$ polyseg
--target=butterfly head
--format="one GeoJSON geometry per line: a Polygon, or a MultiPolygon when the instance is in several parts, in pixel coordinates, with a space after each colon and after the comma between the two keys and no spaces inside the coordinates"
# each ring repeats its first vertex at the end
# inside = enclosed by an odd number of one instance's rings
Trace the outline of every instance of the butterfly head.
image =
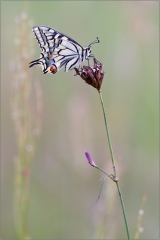
{"type": "Polygon", "coordinates": [[[89,54],[89,56],[92,50],[90,44],[87,48],[89,54]]]}

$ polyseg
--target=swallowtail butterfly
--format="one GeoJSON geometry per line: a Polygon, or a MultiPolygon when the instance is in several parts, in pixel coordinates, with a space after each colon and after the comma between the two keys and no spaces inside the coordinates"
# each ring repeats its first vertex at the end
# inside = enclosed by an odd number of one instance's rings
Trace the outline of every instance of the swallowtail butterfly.
{"type": "Polygon", "coordinates": [[[68,72],[68,70],[72,70],[74,68],[78,68],[84,60],[90,60],[88,59],[95,56],[91,53],[91,45],[95,43],[99,43],[99,39],[97,38],[96,40],[89,44],[89,46],[84,48],[71,38],[64,34],[50,27],[44,26],[35,26],[32,30],[39,44],[42,51],[40,55],[40,58],[31,62],[30,63],[29,67],[40,64],[42,66],[42,70],[44,74],[49,73],[47,72],[54,74],[58,71],[64,66],[65,66],[65,71],[68,72]]]}

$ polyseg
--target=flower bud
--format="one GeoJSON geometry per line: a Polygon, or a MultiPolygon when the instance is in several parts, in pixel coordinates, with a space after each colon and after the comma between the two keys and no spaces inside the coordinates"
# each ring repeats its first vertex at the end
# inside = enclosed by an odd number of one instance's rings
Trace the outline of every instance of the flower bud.
{"type": "Polygon", "coordinates": [[[97,167],[93,160],[92,159],[90,155],[86,150],[85,153],[85,154],[89,164],[93,167],[97,167]]]}

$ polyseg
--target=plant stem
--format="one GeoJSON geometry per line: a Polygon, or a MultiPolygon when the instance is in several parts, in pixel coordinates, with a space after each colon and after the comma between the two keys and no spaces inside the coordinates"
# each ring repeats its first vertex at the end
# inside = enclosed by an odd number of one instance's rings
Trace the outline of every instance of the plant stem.
{"type": "Polygon", "coordinates": [[[112,177],[100,168],[98,166],[94,167],[96,168],[102,172],[107,176],[113,180],[114,180],[112,177]]]}
{"type": "Polygon", "coordinates": [[[103,111],[104,118],[106,130],[107,136],[109,147],[110,152],[111,156],[111,158],[113,166],[115,166],[115,163],[114,156],[111,143],[109,131],[108,126],[107,119],[104,106],[102,95],[100,90],[98,91],[99,93],[100,98],[103,111]]]}
{"type": "Polygon", "coordinates": [[[123,200],[122,195],[120,188],[119,181],[118,183],[118,178],[116,168],[114,156],[111,142],[109,131],[107,120],[106,114],[103,101],[102,95],[100,90],[98,90],[100,98],[103,111],[104,118],[106,130],[107,136],[109,147],[111,158],[113,166],[115,180],[115,184],[116,183],[119,195],[122,208],[122,210],[124,218],[126,228],[127,236],[129,240],[131,239],[130,236],[129,228],[127,219],[126,214],[126,213],[123,200]]]}
{"type": "Polygon", "coordinates": [[[127,234],[128,239],[130,239],[130,235],[128,223],[125,209],[124,202],[122,196],[122,194],[120,188],[118,180],[116,183],[118,191],[120,198],[122,209],[125,223],[127,234]]]}

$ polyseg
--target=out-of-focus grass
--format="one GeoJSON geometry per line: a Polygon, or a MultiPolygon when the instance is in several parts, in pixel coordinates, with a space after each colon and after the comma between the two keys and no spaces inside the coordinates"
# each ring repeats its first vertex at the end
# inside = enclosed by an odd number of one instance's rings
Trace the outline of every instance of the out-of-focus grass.
{"type": "MultiPolygon", "coordinates": [[[[70,36],[83,46],[87,45],[98,36],[101,42],[93,46],[93,53],[104,65],[105,76],[102,88],[109,124],[111,137],[117,165],[121,173],[120,180],[132,237],[134,235],[140,202],[145,193],[148,197],[142,223],[144,230],[140,237],[144,239],[158,239],[158,198],[159,194],[158,177],[158,72],[159,65],[158,44],[158,2],[153,1],[129,2],[124,1],[92,2],[47,1],[45,2],[28,2],[28,11],[29,18],[34,19],[35,25],[48,25],[70,36]]],[[[124,239],[125,230],[119,201],[115,195],[113,199],[114,205],[113,219],[110,217],[112,192],[107,190],[115,187],[108,179],[101,198],[96,205],[96,200],[98,195],[100,174],[88,166],[84,154],[87,148],[100,167],[108,169],[110,160],[102,114],[97,92],[74,75],[73,71],[66,73],[62,71],[55,75],[43,75],[40,68],[29,69],[34,74],[38,74],[42,85],[44,100],[44,107],[42,133],[34,160],[31,178],[30,219],[31,235],[33,239],[62,238],[94,238],[99,230],[99,221],[106,219],[106,227],[111,226],[111,230],[105,238],[115,238],[124,239]]],[[[11,119],[10,98],[10,91],[12,75],[8,69],[10,60],[15,52],[14,39],[16,35],[16,24],[13,19],[23,11],[23,2],[1,2],[2,35],[2,46],[1,69],[2,73],[1,90],[1,112],[2,132],[1,175],[2,181],[1,196],[1,207],[2,231],[1,235],[2,239],[16,238],[13,216],[13,159],[17,150],[15,140],[14,124],[11,119]]],[[[28,59],[28,63],[39,56],[40,49],[35,39],[35,57],[28,59]]]]}
{"type": "Polygon", "coordinates": [[[30,179],[32,168],[32,164],[35,154],[37,143],[37,141],[41,131],[42,111],[42,95],[41,86],[35,76],[34,79],[32,74],[28,67],[28,59],[33,56],[34,48],[33,39],[33,35],[31,35],[29,30],[34,21],[28,20],[27,12],[23,12],[18,16],[16,16],[15,21],[17,28],[17,32],[16,37],[14,40],[15,50],[13,59],[9,63],[9,69],[12,75],[11,80],[11,118],[15,125],[15,137],[17,148],[17,152],[13,158],[14,162],[14,204],[13,208],[14,214],[14,223],[16,231],[18,238],[23,239],[30,238],[29,229],[29,213],[30,191],[30,179]]]}

